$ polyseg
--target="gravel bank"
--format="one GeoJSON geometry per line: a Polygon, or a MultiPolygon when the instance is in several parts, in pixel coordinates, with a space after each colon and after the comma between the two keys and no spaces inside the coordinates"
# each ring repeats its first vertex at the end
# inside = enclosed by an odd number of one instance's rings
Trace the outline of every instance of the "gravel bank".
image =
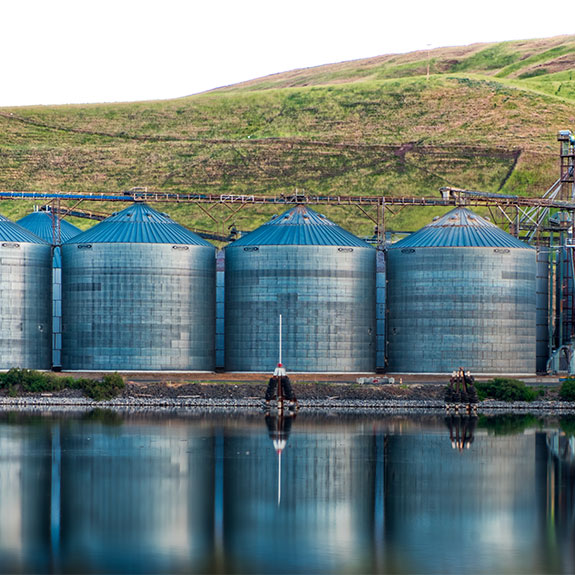
{"type": "MultiPolygon", "coordinates": [[[[207,382],[128,382],[122,395],[114,400],[97,402],[85,397],[77,390],[65,390],[59,393],[31,394],[16,397],[0,396],[0,409],[4,411],[12,409],[71,408],[88,410],[98,408],[124,410],[219,410],[263,411],[266,384],[258,382],[219,383],[207,382]]],[[[293,387],[299,401],[300,408],[309,411],[343,411],[397,413],[445,412],[444,395],[444,386],[436,383],[399,385],[366,385],[318,382],[314,383],[295,383],[293,387]]],[[[478,404],[478,413],[575,413],[575,404],[558,401],[556,387],[550,387],[542,400],[534,402],[515,402],[511,403],[488,400],[478,404]]]]}

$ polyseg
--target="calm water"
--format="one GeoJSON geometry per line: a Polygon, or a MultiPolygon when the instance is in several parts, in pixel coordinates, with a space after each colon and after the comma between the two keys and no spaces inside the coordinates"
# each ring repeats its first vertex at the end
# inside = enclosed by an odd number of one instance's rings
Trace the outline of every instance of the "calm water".
{"type": "Polygon", "coordinates": [[[528,416],[465,419],[438,417],[319,416],[301,411],[296,418],[280,420],[257,415],[163,414],[122,415],[101,411],[73,415],[0,413],[0,571],[7,573],[434,573],[573,573],[575,569],[575,459],[574,420],[528,416]]]}

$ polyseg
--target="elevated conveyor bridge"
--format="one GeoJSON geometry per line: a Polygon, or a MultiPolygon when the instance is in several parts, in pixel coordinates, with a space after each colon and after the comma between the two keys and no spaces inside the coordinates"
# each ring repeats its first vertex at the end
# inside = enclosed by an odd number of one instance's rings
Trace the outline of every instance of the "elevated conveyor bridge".
{"type": "MultiPolygon", "coordinates": [[[[493,220],[517,237],[536,243],[540,240],[541,232],[545,232],[549,215],[554,211],[575,212],[575,201],[561,200],[557,194],[535,198],[443,187],[437,197],[403,196],[359,196],[343,195],[325,196],[296,193],[289,195],[268,195],[202,194],[149,191],[145,188],[135,188],[115,194],[106,192],[59,192],[0,190],[0,200],[25,200],[46,204],[46,209],[62,216],[83,217],[99,221],[106,218],[107,214],[79,207],[85,202],[138,202],[170,204],[194,204],[203,212],[223,231],[216,239],[227,238],[226,229],[229,223],[239,211],[249,206],[306,204],[312,206],[330,206],[353,207],[374,223],[379,242],[384,243],[386,214],[395,214],[407,207],[450,207],[463,206],[488,208],[493,220]]],[[[554,189],[560,186],[556,183],[554,189]]]]}

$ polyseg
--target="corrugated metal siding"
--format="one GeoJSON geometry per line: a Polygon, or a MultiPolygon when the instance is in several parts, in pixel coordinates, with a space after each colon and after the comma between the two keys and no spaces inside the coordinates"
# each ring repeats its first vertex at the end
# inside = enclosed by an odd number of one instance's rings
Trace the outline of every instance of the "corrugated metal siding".
{"type": "Polygon", "coordinates": [[[531,249],[453,248],[438,248],[394,250],[388,251],[388,348],[389,370],[393,372],[446,373],[462,367],[478,374],[535,374],[536,345],[536,251],[531,249]]]}
{"type": "Polygon", "coordinates": [[[137,203],[115,214],[85,232],[76,236],[67,242],[75,244],[86,243],[142,243],[165,244],[176,244],[206,246],[212,247],[211,244],[172,220],[169,216],[156,211],[144,204],[137,203]]]}
{"type": "Polygon", "coordinates": [[[216,264],[216,348],[216,368],[223,368],[225,364],[224,349],[225,335],[225,328],[224,324],[225,316],[225,251],[221,250],[217,253],[216,264]]]}
{"type": "Polygon", "coordinates": [[[385,369],[386,365],[385,361],[386,341],[386,329],[385,325],[386,319],[386,269],[385,252],[377,250],[376,277],[376,330],[377,358],[376,367],[379,369],[385,369]]]}
{"type": "Polygon", "coordinates": [[[4,217],[5,216],[0,215],[0,241],[7,242],[18,242],[38,244],[46,244],[44,240],[28,230],[4,217]]]}
{"type": "Polygon", "coordinates": [[[389,247],[389,249],[424,247],[493,247],[534,249],[507,233],[496,226],[465,208],[456,208],[437,220],[389,247]]]}
{"type": "MultiPolygon", "coordinates": [[[[48,243],[53,243],[53,229],[52,218],[47,212],[34,212],[17,221],[19,225],[30,231],[48,243]]],[[[62,243],[81,233],[82,230],[64,220],[60,219],[60,237],[62,243]]]]}
{"type": "Polygon", "coordinates": [[[329,220],[325,217],[304,206],[296,206],[283,214],[274,218],[257,229],[234,242],[233,246],[274,245],[324,245],[362,247],[372,247],[366,243],[329,220]]]}
{"type": "Polygon", "coordinates": [[[277,362],[279,338],[278,326],[279,314],[283,315],[283,359],[288,371],[313,372],[371,372],[375,370],[376,352],[376,339],[375,278],[376,250],[333,246],[273,246],[243,247],[233,244],[226,249],[225,294],[225,368],[234,371],[272,371],[277,362]]]}
{"type": "MultiPolygon", "coordinates": [[[[51,278],[52,268],[51,247],[37,237],[35,242],[13,241],[21,235],[16,233],[8,235],[9,241],[0,244],[0,319],[2,330],[0,340],[0,369],[8,369],[15,367],[34,369],[49,369],[51,365],[51,278]]],[[[19,227],[13,224],[17,232],[19,227]]]]}
{"type": "MultiPolygon", "coordinates": [[[[57,246],[53,248],[52,268],[52,365],[55,367],[61,367],[62,334],[61,327],[62,322],[61,283],[61,256],[60,247],[57,246]]],[[[49,213],[41,211],[36,211],[19,220],[18,224],[32,232],[39,237],[52,245],[54,238],[53,222],[52,217],[49,213]]],[[[80,229],[64,220],[60,219],[60,244],[83,232],[80,229]]]]}
{"type": "Polygon", "coordinates": [[[549,252],[547,248],[538,248],[537,253],[536,305],[536,321],[537,325],[536,329],[537,339],[537,372],[545,372],[549,355],[549,271],[550,273],[549,252]]]}
{"type": "Polygon", "coordinates": [[[215,365],[215,248],[211,246],[186,246],[182,249],[173,249],[172,245],[154,244],[96,243],[66,244],[62,247],[62,283],[63,339],[62,364],[65,369],[158,371],[162,370],[211,371],[215,365]]]}

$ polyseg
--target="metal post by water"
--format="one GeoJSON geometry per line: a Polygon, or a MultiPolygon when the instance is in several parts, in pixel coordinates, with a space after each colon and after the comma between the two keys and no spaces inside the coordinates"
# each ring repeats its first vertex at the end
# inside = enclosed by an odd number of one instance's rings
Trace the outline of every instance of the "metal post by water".
{"type": "MultiPolygon", "coordinates": [[[[277,378],[277,390],[278,410],[281,412],[283,409],[283,390],[282,377],[280,373],[278,373],[277,378]]],[[[278,367],[282,366],[282,316],[280,313],[279,318],[279,356],[278,367]]]]}
{"type": "Polygon", "coordinates": [[[280,313],[279,318],[279,362],[281,365],[282,361],[282,316],[280,313]]]}

